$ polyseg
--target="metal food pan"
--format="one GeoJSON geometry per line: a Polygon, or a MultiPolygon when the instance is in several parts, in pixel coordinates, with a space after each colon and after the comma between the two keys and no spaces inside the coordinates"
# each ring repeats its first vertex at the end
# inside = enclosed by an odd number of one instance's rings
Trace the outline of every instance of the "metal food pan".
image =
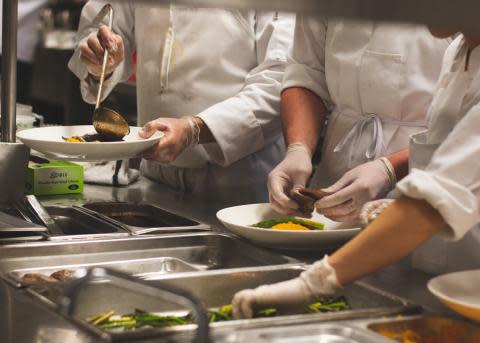
{"type": "Polygon", "coordinates": [[[215,342],[222,343],[240,343],[244,342],[267,343],[312,343],[316,342],[320,343],[391,343],[392,341],[383,337],[363,329],[337,324],[309,324],[307,325],[294,325],[292,326],[245,330],[236,330],[227,334],[221,334],[213,338],[215,342]]]}
{"type": "Polygon", "coordinates": [[[367,328],[379,334],[399,342],[419,342],[450,343],[454,342],[469,343],[476,343],[480,342],[480,326],[463,321],[446,317],[428,316],[424,316],[410,319],[397,320],[368,324],[367,328]]]}
{"type": "Polygon", "coordinates": [[[111,223],[99,219],[75,209],[71,207],[54,206],[44,208],[53,219],[62,231],[64,235],[54,235],[50,236],[49,240],[58,240],[84,238],[115,237],[124,236],[128,236],[128,232],[119,226],[116,226],[111,223]]]}
{"type": "Polygon", "coordinates": [[[189,264],[177,258],[163,257],[157,258],[141,259],[135,260],[95,263],[91,263],[75,265],[62,265],[36,268],[18,269],[9,273],[10,277],[18,282],[22,283],[22,277],[26,274],[40,274],[48,276],[57,271],[64,269],[66,269],[74,271],[74,278],[79,275],[85,274],[85,269],[91,267],[105,267],[142,278],[148,278],[152,276],[157,276],[170,273],[177,273],[182,272],[197,271],[201,269],[200,267],[189,264]]]}
{"type": "Polygon", "coordinates": [[[96,213],[105,218],[105,217],[117,224],[122,226],[132,233],[137,235],[146,234],[204,230],[208,230],[209,226],[167,211],[151,204],[116,202],[98,202],[96,203],[86,203],[83,207],[96,213]]]}
{"type": "Polygon", "coordinates": [[[71,269],[95,266],[105,266],[112,267],[133,275],[143,274],[144,278],[153,278],[160,277],[165,274],[166,262],[165,258],[176,261],[177,271],[186,271],[187,267],[199,270],[238,268],[298,263],[297,260],[261,249],[223,234],[207,232],[194,234],[180,234],[156,236],[120,238],[104,240],[76,241],[31,243],[18,246],[5,247],[1,249],[0,271],[6,274],[11,281],[12,272],[16,273],[13,278],[14,282],[18,282],[18,276],[27,272],[41,272],[48,273],[61,269],[71,269]]]}
{"type": "MultiPolygon", "coordinates": [[[[218,330],[274,326],[327,321],[392,315],[414,311],[419,311],[417,307],[399,298],[370,287],[358,283],[346,287],[340,291],[338,295],[345,295],[353,309],[338,312],[311,314],[306,314],[304,306],[299,306],[278,309],[282,315],[271,318],[262,318],[214,323],[210,326],[218,330]]],[[[163,285],[181,288],[199,298],[207,308],[216,307],[230,303],[234,294],[238,291],[245,288],[253,288],[263,284],[283,281],[297,276],[304,270],[300,266],[255,268],[232,271],[217,271],[195,272],[183,274],[167,275],[160,279],[152,281],[148,281],[151,285],[161,287],[163,285]]],[[[93,315],[112,310],[119,314],[126,314],[138,309],[161,314],[173,314],[182,315],[186,314],[185,309],[176,304],[126,290],[114,283],[97,281],[87,284],[76,296],[76,306],[73,311],[72,319],[83,320],[93,315]]],[[[33,287],[28,291],[53,307],[59,304],[63,285],[56,285],[55,291],[52,287],[47,291],[33,287]]],[[[166,332],[182,332],[192,330],[195,325],[186,325],[162,329],[166,332]]],[[[113,336],[121,336],[129,333],[117,332],[109,332],[113,336]]]]}

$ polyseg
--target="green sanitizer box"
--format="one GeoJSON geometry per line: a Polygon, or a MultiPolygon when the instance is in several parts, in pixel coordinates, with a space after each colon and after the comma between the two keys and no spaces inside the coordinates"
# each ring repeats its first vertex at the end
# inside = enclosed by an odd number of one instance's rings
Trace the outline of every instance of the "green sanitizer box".
{"type": "Polygon", "coordinates": [[[83,192],[84,185],[83,178],[83,166],[70,162],[55,160],[50,160],[35,156],[31,156],[28,165],[26,187],[26,194],[31,194],[39,196],[44,195],[77,194],[83,192]]]}

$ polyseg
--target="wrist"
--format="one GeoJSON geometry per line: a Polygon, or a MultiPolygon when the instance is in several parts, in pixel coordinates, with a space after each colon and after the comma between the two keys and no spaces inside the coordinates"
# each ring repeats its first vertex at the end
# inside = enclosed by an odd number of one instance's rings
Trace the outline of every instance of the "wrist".
{"type": "Polygon", "coordinates": [[[379,159],[378,160],[385,172],[388,180],[389,186],[389,190],[392,190],[395,186],[397,182],[397,180],[395,170],[393,166],[390,161],[385,157],[383,157],[379,159]]]}
{"type": "Polygon", "coordinates": [[[305,283],[313,297],[316,298],[326,295],[334,294],[336,290],[342,287],[338,280],[336,271],[330,264],[328,260],[328,255],[325,255],[323,259],[317,262],[316,262],[300,275],[300,277],[305,283]]]}
{"type": "Polygon", "coordinates": [[[305,143],[298,142],[296,143],[292,143],[288,145],[286,153],[287,154],[301,151],[307,154],[310,160],[311,160],[313,156],[313,152],[312,151],[305,143]]]}
{"type": "MultiPolygon", "coordinates": [[[[95,82],[100,82],[100,75],[98,75],[98,76],[89,72],[87,76],[87,78],[89,78],[95,82]]],[[[105,74],[105,80],[108,80],[113,74],[113,72],[109,72],[111,73],[105,74]]]]}

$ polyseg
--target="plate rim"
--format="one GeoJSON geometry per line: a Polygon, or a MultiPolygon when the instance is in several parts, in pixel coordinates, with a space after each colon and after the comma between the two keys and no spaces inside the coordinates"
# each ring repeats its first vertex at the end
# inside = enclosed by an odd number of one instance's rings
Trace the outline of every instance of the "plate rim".
{"type": "Polygon", "coordinates": [[[480,274],[480,269],[475,269],[473,270],[466,270],[443,274],[436,276],[428,281],[427,286],[428,290],[435,296],[439,299],[442,300],[448,301],[452,303],[464,306],[471,309],[480,310],[480,305],[476,306],[466,303],[465,302],[451,297],[442,293],[438,290],[435,289],[433,283],[438,282],[443,277],[449,277],[455,274],[467,273],[471,272],[475,272],[480,274]]]}
{"type": "Polygon", "coordinates": [[[311,235],[318,234],[316,235],[322,234],[324,235],[329,234],[333,235],[333,233],[343,232],[350,233],[362,231],[361,227],[343,229],[331,230],[323,229],[325,230],[311,230],[307,231],[297,230],[275,230],[263,228],[259,228],[251,226],[233,224],[231,223],[227,223],[219,217],[220,212],[231,209],[239,207],[244,207],[256,205],[267,205],[270,203],[254,203],[250,204],[238,205],[229,207],[221,209],[222,210],[217,211],[216,216],[217,218],[224,226],[229,225],[234,225],[246,231],[251,230],[256,230],[259,232],[267,232],[272,233],[275,235],[284,235],[294,233],[301,235],[311,235]]]}
{"type": "MultiPolygon", "coordinates": [[[[77,127],[90,127],[95,131],[93,125],[67,125],[65,126],[50,126],[36,127],[23,130],[17,132],[16,137],[21,140],[27,140],[37,142],[47,142],[59,144],[71,144],[76,142],[60,141],[26,137],[22,137],[22,133],[25,133],[33,131],[39,131],[43,129],[61,127],[65,128],[70,127],[70,128],[77,127]]],[[[133,144],[141,142],[149,142],[161,139],[165,134],[160,131],[156,131],[151,137],[144,139],[136,141],[122,141],[100,142],[82,142],[82,146],[89,145],[110,144],[133,144]]],[[[134,126],[130,126],[130,129],[134,128],[139,130],[143,127],[134,126]]]]}

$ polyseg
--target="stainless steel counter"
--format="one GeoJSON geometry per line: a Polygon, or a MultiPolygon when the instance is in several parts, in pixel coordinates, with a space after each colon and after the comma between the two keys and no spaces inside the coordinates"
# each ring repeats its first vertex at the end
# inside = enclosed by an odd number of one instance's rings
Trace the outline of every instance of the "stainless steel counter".
{"type": "MultiPolygon", "coordinates": [[[[170,188],[143,178],[135,184],[122,188],[104,186],[86,185],[84,194],[76,196],[64,196],[44,197],[40,199],[44,205],[81,205],[86,202],[101,201],[109,201],[148,202],[168,210],[188,217],[210,225],[214,231],[227,232],[221,223],[217,220],[215,215],[218,210],[232,205],[251,203],[254,196],[247,190],[238,190],[235,194],[235,200],[231,196],[231,192],[224,194],[216,194],[215,197],[206,195],[202,196],[179,193],[170,188]]],[[[410,268],[406,260],[364,279],[368,284],[402,297],[421,305],[429,312],[454,316],[454,313],[438,302],[427,290],[426,284],[432,276],[410,268]]],[[[313,262],[327,252],[301,253],[281,252],[306,262],[313,262]]]]}

